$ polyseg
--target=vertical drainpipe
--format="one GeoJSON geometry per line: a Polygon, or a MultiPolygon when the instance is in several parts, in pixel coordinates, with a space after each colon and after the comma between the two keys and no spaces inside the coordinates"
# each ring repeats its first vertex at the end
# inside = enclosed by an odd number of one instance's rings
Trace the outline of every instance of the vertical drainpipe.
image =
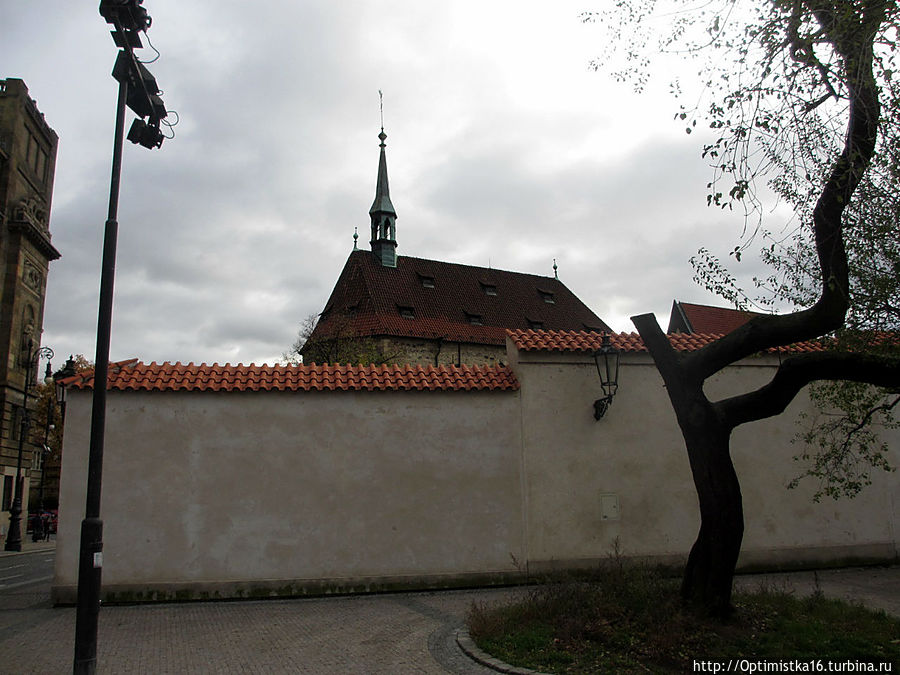
{"type": "Polygon", "coordinates": [[[443,337],[437,337],[437,350],[435,356],[435,367],[439,367],[439,359],[441,352],[441,347],[442,343],[445,338],[443,337]]]}

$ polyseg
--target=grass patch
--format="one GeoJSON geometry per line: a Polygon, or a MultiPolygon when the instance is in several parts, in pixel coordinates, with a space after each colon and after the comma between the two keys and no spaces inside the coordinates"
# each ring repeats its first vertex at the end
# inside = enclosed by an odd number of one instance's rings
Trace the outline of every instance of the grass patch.
{"type": "Polygon", "coordinates": [[[467,618],[470,635],[481,649],[511,664],[551,673],[680,673],[693,671],[695,660],[727,662],[734,659],[890,663],[896,673],[900,667],[900,621],[883,613],[823,597],[820,593],[801,599],[782,589],[768,588],[734,595],[735,614],[725,623],[703,618],[682,609],[678,593],[680,580],[665,576],[660,570],[626,565],[616,559],[589,578],[552,583],[533,588],[521,602],[496,608],[474,603],[467,618]]]}

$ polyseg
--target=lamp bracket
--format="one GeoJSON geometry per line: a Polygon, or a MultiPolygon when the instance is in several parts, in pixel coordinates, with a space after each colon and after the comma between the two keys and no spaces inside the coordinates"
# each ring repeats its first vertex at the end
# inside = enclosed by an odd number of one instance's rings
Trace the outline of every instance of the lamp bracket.
{"type": "Polygon", "coordinates": [[[595,401],[593,405],[594,407],[594,418],[598,421],[604,417],[612,402],[613,396],[610,395],[595,401]]]}

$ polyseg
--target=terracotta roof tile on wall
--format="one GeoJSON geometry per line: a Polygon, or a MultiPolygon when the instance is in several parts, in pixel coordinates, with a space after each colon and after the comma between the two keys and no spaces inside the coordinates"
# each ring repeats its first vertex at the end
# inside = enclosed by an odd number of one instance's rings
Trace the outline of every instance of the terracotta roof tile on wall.
{"type": "MultiPolygon", "coordinates": [[[[245,391],[357,391],[362,390],[377,391],[426,390],[435,391],[518,390],[519,384],[511,370],[504,366],[402,366],[392,365],[370,366],[332,365],[256,365],[156,363],[146,364],[134,359],[109,365],[108,389],[127,391],[213,391],[222,392],[245,391]]],[[[63,380],[66,385],[75,389],[92,389],[94,382],[92,371],[63,380]]]]}
{"type": "Polygon", "coordinates": [[[335,328],[353,335],[427,338],[499,345],[504,344],[506,329],[525,329],[538,324],[545,330],[609,330],[608,326],[560,281],[555,278],[404,256],[398,256],[396,269],[382,266],[370,251],[358,250],[350,254],[309,342],[335,328]],[[401,316],[400,308],[412,310],[411,317],[401,316]],[[481,325],[472,325],[472,317],[477,317],[481,325]]]}
{"type": "MultiPolygon", "coordinates": [[[[602,334],[585,332],[559,331],[508,330],[508,336],[519,351],[552,351],[592,353],[600,348],[602,341],[602,334]]],[[[672,333],[666,335],[674,348],[680,351],[695,351],[723,336],[721,335],[672,333]]],[[[638,333],[610,333],[610,343],[622,352],[648,352],[638,333]]],[[[766,351],[773,353],[784,352],[790,353],[824,351],[826,347],[816,342],[806,342],[766,351]]]]}

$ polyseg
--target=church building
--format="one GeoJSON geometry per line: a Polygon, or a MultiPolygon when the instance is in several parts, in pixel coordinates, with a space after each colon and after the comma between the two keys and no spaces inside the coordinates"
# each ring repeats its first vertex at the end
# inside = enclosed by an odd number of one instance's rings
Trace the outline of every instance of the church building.
{"type": "Polygon", "coordinates": [[[362,353],[364,360],[427,365],[454,364],[495,364],[504,361],[507,329],[528,329],[603,332],[611,329],[560,281],[556,275],[548,277],[397,255],[396,212],[390,197],[385,148],[386,135],[382,127],[375,199],[370,209],[370,250],[358,249],[354,234],[354,247],[314,328],[301,351],[306,363],[354,360],[362,353]],[[361,349],[341,349],[349,343],[361,349]]]}
{"type": "MultiPolygon", "coordinates": [[[[33,388],[39,376],[36,350],[40,348],[47,278],[50,262],[60,257],[59,251],[52,245],[49,222],[58,138],[45,120],[21,79],[9,78],[0,81],[0,301],[2,308],[0,315],[0,430],[0,511],[10,511],[16,490],[15,475],[20,475],[19,494],[27,493],[27,480],[42,472],[42,456],[31,438],[23,438],[23,403],[27,400],[28,409],[32,411],[36,403],[33,388]],[[26,398],[26,387],[30,392],[30,398],[26,398]],[[20,462],[20,454],[24,454],[24,463],[20,462]]],[[[9,522],[4,514],[0,527],[0,533],[4,535],[9,522]]]]}

